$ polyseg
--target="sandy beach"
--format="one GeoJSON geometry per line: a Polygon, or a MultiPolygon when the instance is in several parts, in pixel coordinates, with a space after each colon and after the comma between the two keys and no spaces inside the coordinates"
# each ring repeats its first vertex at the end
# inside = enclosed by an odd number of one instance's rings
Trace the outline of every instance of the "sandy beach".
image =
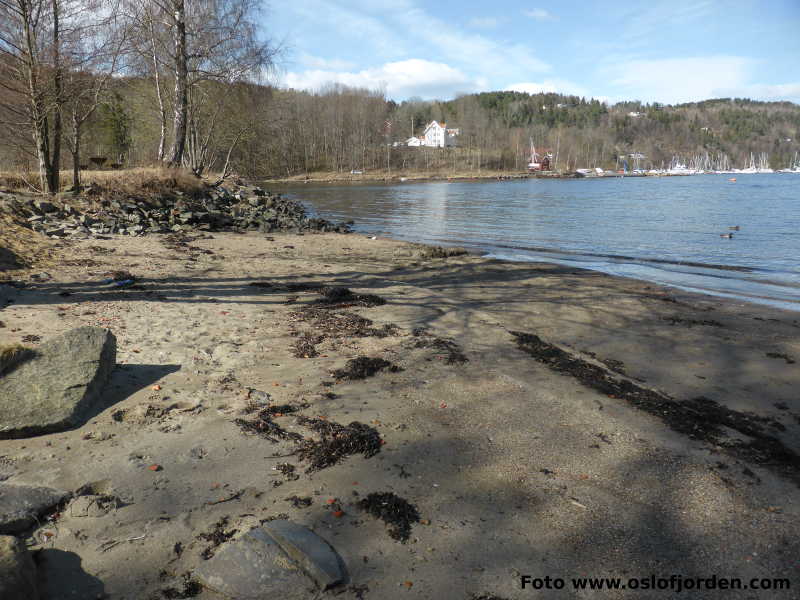
{"type": "MultiPolygon", "coordinates": [[[[335,547],[347,565],[349,580],[339,597],[372,599],[668,598],[674,590],[576,591],[569,581],[579,577],[703,577],[789,580],[792,589],[683,592],[690,599],[800,598],[800,313],[689,293],[593,272],[547,264],[509,263],[467,255],[438,258],[425,247],[355,234],[213,233],[209,235],[124,237],[58,242],[61,264],[11,274],[26,285],[0,285],[0,342],[43,341],[82,324],[109,328],[117,338],[117,364],[103,409],[77,430],[26,439],[0,441],[0,481],[74,490],[91,483],[120,499],[110,508],[67,506],[34,540],[47,598],[162,599],[204,561],[216,528],[236,538],[265,519],[285,516],[312,529],[335,547]],[[345,425],[358,421],[376,430],[384,442],[375,456],[354,455],[318,470],[300,456],[291,437],[271,441],[236,422],[252,421],[255,398],[275,407],[273,422],[286,432],[312,436],[299,415],[345,425]],[[420,517],[405,543],[392,538],[385,524],[359,509],[355,502],[372,492],[393,492],[417,507],[420,517]],[[358,357],[379,358],[390,364],[363,380],[334,373],[358,357]],[[136,286],[113,290],[101,282],[112,269],[136,274],[136,286]],[[566,588],[534,590],[521,585],[524,577],[565,579],[566,588]],[[324,295],[325,286],[349,287],[353,294],[324,295]]],[[[197,599],[222,598],[210,590],[199,590],[197,599]]]]}

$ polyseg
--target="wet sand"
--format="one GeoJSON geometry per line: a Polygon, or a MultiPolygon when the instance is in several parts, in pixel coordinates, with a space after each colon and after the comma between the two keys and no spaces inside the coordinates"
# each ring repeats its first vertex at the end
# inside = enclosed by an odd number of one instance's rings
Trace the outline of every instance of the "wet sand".
{"type": "MultiPolygon", "coordinates": [[[[0,343],[37,335],[44,339],[80,325],[107,326],[118,338],[118,364],[104,409],[78,430],[23,440],[0,440],[0,479],[72,490],[98,480],[122,500],[115,509],[84,514],[67,506],[40,556],[49,580],[46,598],[154,598],[201,562],[211,542],[201,537],[227,516],[226,530],[241,533],[265,519],[286,515],[330,540],[348,564],[351,581],[342,598],[467,598],[487,594],[502,598],[665,598],[671,592],[634,590],[585,592],[569,591],[569,578],[671,576],[790,578],[793,590],[737,592],[743,598],[797,598],[800,539],[800,314],[664,288],[642,282],[548,264],[508,263],[471,256],[429,259],[419,246],[351,234],[273,235],[214,233],[211,238],[166,245],[163,236],[84,241],[63,248],[69,263],[46,271],[51,278],[19,289],[0,285],[0,343]],[[354,455],[315,471],[289,437],[273,442],[236,424],[253,418],[254,389],[269,393],[273,406],[290,406],[270,420],[284,431],[314,437],[297,415],[348,425],[355,420],[376,430],[384,442],[375,456],[354,455]],[[404,544],[355,504],[370,492],[393,492],[416,506],[421,518],[404,544]],[[362,380],[331,375],[358,357],[379,358],[391,365],[362,380]],[[521,590],[521,575],[567,579],[566,590],[521,590]],[[124,291],[100,284],[106,271],[128,269],[140,283],[124,291]],[[345,286],[357,294],[378,296],[385,304],[342,296],[327,308],[321,286],[345,286]],[[296,479],[275,466],[294,464],[296,479]],[[310,506],[286,499],[311,498],[310,506]]],[[[731,598],[730,590],[692,592],[692,599],[731,598]]],[[[205,590],[197,598],[219,598],[205,590]]]]}

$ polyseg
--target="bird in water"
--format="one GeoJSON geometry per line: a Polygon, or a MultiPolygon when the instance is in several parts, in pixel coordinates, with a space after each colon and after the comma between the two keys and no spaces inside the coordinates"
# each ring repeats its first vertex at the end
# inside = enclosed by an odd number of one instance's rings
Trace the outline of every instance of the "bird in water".
{"type": "Polygon", "coordinates": [[[738,231],[740,230],[740,226],[736,225],[737,226],[729,226],[728,228],[729,230],[738,231]]]}
{"type": "Polygon", "coordinates": [[[723,233],[725,234],[720,234],[721,239],[722,238],[731,239],[734,237],[733,233],[723,233]]]}

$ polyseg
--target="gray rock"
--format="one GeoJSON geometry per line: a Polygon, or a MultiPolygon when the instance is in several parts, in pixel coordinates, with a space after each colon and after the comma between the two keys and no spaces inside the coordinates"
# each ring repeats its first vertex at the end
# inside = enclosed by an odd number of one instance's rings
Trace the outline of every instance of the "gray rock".
{"type": "Polygon", "coordinates": [[[36,519],[50,510],[69,496],[68,492],[45,487],[21,486],[0,483],[0,534],[10,534],[24,531],[36,523],[36,519]]]}
{"type": "Polygon", "coordinates": [[[53,213],[58,211],[58,209],[55,205],[50,202],[41,200],[34,201],[34,206],[43,213],[53,213]]]}
{"type": "Polygon", "coordinates": [[[38,347],[36,356],[0,378],[0,439],[26,437],[60,431],[79,425],[102,399],[103,390],[116,364],[116,339],[108,330],[92,327],[79,327],[46,342],[38,347]]]}
{"type": "Polygon", "coordinates": [[[4,600],[39,600],[40,597],[36,582],[36,569],[33,560],[24,544],[16,538],[11,536],[0,536],[0,597],[4,600]]]}
{"type": "Polygon", "coordinates": [[[344,581],[346,576],[342,561],[338,555],[328,543],[305,527],[287,520],[276,520],[265,523],[263,527],[269,536],[310,576],[324,589],[344,581]]]}
{"type": "Polygon", "coordinates": [[[233,599],[242,600],[260,600],[266,598],[278,598],[289,600],[304,600],[311,597],[316,590],[313,584],[289,558],[283,550],[261,529],[254,529],[237,540],[226,544],[216,551],[215,555],[199,567],[194,574],[203,586],[233,599]]]}

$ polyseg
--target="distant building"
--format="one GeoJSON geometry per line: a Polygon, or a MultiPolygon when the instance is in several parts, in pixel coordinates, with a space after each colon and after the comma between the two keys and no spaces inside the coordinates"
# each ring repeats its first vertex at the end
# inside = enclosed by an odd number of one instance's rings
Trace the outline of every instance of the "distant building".
{"type": "Polygon", "coordinates": [[[440,124],[434,120],[426,126],[422,137],[424,141],[421,145],[429,147],[452,147],[456,146],[456,138],[460,133],[460,129],[456,128],[447,128],[446,123],[440,124]]]}
{"type": "Polygon", "coordinates": [[[643,113],[634,111],[632,111],[628,113],[628,115],[629,117],[636,118],[643,116],[643,113]]]}

